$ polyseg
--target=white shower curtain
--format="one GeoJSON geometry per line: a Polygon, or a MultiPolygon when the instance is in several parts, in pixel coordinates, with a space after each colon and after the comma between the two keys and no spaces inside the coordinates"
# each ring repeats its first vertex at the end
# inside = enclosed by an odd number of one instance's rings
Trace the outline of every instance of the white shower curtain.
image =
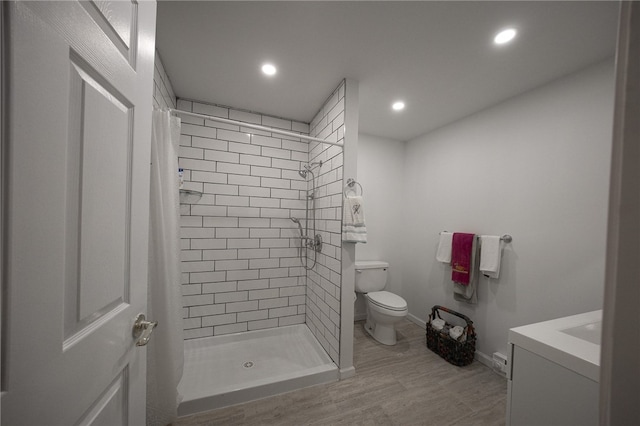
{"type": "Polygon", "coordinates": [[[182,328],[182,311],[180,284],[179,239],[179,205],[178,150],[180,135],[180,118],[170,116],[170,112],[155,110],[153,116],[151,159],[150,221],[149,254],[148,319],[159,322],[147,346],[147,425],[164,426],[174,421],[177,416],[177,407],[181,398],[176,388],[182,376],[184,360],[182,328]]]}

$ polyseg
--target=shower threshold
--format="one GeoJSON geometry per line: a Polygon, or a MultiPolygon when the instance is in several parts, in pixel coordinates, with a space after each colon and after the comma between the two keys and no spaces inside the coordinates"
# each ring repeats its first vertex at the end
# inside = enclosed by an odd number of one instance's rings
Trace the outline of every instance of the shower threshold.
{"type": "Polygon", "coordinates": [[[183,416],[237,404],[299,389],[306,387],[338,380],[338,369],[305,324],[289,326],[185,341],[185,361],[183,377],[178,387],[179,393],[184,397],[178,409],[178,415],[183,416]]]}

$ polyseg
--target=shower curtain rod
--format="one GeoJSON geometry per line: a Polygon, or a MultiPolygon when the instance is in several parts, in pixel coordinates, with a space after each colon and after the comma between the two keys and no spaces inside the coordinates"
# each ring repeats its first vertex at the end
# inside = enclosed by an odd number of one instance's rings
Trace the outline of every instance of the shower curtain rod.
{"type": "Polygon", "coordinates": [[[210,120],[228,124],[236,125],[249,128],[278,134],[321,143],[343,147],[344,145],[341,143],[327,141],[322,139],[277,129],[259,125],[218,117],[201,114],[171,108],[168,110],[172,113],[181,114],[210,120]]]}

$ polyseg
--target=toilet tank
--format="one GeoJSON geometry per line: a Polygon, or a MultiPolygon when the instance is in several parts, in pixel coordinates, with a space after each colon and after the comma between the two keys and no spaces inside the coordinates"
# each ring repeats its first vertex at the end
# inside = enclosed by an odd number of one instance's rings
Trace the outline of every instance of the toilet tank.
{"type": "Polygon", "coordinates": [[[356,272],[355,281],[355,291],[361,293],[366,293],[383,290],[387,282],[389,264],[387,262],[379,261],[355,261],[355,268],[356,272]]]}

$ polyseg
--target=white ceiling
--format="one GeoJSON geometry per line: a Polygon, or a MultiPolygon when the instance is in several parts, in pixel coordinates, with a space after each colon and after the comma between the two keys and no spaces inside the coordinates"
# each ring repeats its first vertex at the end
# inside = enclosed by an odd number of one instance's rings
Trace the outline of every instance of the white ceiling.
{"type": "Polygon", "coordinates": [[[309,122],[344,77],[359,81],[360,99],[360,132],[397,140],[408,140],[552,80],[613,56],[615,48],[618,5],[616,1],[562,2],[485,1],[463,2],[444,1],[414,2],[249,2],[161,1],[158,6],[157,47],[177,96],[309,122]],[[514,26],[520,31],[517,39],[508,46],[497,47],[492,44],[493,34],[507,26],[514,26]],[[278,68],[278,75],[269,79],[260,72],[260,65],[271,60],[278,68]],[[400,113],[391,111],[391,102],[397,99],[404,99],[407,108],[400,113]]]}

